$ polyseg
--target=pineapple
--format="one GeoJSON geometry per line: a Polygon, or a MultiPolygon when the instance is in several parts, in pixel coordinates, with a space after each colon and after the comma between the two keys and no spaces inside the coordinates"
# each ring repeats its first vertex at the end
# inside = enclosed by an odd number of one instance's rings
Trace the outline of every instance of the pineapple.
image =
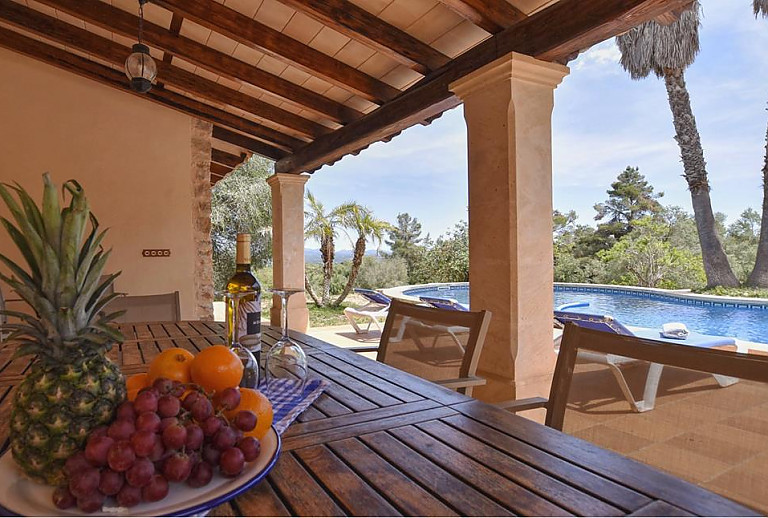
{"type": "Polygon", "coordinates": [[[55,486],[64,481],[62,469],[67,458],[82,448],[89,431],[112,420],[117,405],[125,399],[125,381],[118,367],[106,357],[106,352],[123,338],[112,322],[120,313],[104,314],[104,308],[118,294],[106,294],[118,273],[99,281],[110,251],[104,251],[101,244],[106,231],[99,231],[98,222],[91,212],[83,188],[72,179],[63,185],[64,202],[69,194],[69,205],[61,208],[57,189],[47,173],[43,175],[44,187],[42,207],[38,207],[27,192],[19,186],[0,184],[0,195],[16,224],[3,217],[0,221],[24,257],[26,268],[21,267],[0,253],[0,260],[11,274],[0,273],[0,278],[34,309],[36,316],[10,311],[4,312],[18,321],[7,326],[12,332],[9,339],[20,344],[15,356],[36,355],[34,362],[14,395],[9,426],[12,455],[28,478],[55,486]],[[90,220],[90,232],[85,235],[90,220]]]}

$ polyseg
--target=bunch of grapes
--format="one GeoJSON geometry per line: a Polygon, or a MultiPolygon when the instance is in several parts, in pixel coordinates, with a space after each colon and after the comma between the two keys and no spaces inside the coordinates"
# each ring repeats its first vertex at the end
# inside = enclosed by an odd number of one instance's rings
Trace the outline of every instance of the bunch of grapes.
{"type": "Polygon", "coordinates": [[[236,409],[240,402],[240,392],[235,388],[227,388],[209,398],[201,389],[159,377],[150,387],[141,390],[133,402],[127,401],[121,404],[112,423],[94,430],[89,434],[84,451],[79,452],[68,459],[64,468],[68,484],[54,490],[53,503],[62,510],[77,505],[80,511],[89,513],[101,510],[108,497],[113,497],[118,506],[129,508],[143,502],[157,502],[169,494],[169,483],[184,483],[193,488],[203,487],[211,481],[216,469],[223,477],[235,477],[243,471],[245,463],[255,460],[260,454],[259,440],[244,434],[256,428],[257,417],[252,411],[239,411],[231,421],[224,417],[223,412],[236,409]]]}

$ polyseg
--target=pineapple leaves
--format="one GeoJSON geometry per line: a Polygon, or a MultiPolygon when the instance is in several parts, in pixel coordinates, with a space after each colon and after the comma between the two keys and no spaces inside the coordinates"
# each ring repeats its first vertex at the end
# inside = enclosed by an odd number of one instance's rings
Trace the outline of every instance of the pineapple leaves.
{"type": "Polygon", "coordinates": [[[48,242],[53,249],[58,252],[60,250],[62,218],[57,189],[50,177],[48,172],[43,175],[44,186],[43,199],[43,222],[45,229],[45,233],[48,242]]]}
{"type": "Polygon", "coordinates": [[[30,268],[31,274],[31,278],[38,279],[41,277],[40,267],[37,259],[28,244],[22,233],[9,221],[5,218],[0,218],[0,222],[5,228],[9,235],[21,252],[30,268]]]}
{"type": "Polygon", "coordinates": [[[70,307],[74,305],[77,293],[75,283],[77,263],[79,256],[79,250],[85,228],[86,221],[89,213],[88,204],[82,189],[73,190],[68,186],[71,181],[64,184],[72,194],[69,210],[65,209],[62,223],[61,248],[59,256],[60,262],[59,287],[58,298],[59,306],[70,307]]]}
{"type": "Polygon", "coordinates": [[[35,264],[42,265],[42,237],[36,232],[20,207],[8,191],[7,187],[14,188],[5,184],[0,184],[0,198],[2,198],[16,222],[20,231],[25,237],[26,244],[35,260],[35,264]]]}

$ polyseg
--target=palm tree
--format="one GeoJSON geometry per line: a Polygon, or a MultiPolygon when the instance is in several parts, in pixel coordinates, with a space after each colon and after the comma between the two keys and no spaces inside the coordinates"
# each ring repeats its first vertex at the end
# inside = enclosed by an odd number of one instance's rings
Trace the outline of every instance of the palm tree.
{"type": "Polygon", "coordinates": [[[685,177],[690,192],[708,286],[738,286],[739,282],[732,270],[716,231],[715,220],[711,205],[710,190],[703,151],[684,77],[684,71],[694,60],[699,48],[698,28],[700,24],[700,5],[696,0],[690,8],[682,13],[678,20],[666,26],[651,20],[616,38],[621,55],[621,64],[633,79],[645,78],[652,72],[658,77],[664,79],[676,134],[675,138],[680,148],[685,177]]]}
{"type": "MultiPolygon", "coordinates": [[[[768,287],[768,130],[766,136],[766,152],[762,171],[764,196],[763,203],[760,236],[754,269],[749,276],[746,285],[765,288],[768,287]]],[[[761,15],[768,18],[768,0],[753,0],[753,8],[755,16],[761,15]]]]}
{"type": "Polygon", "coordinates": [[[337,208],[327,213],[323,204],[314,197],[311,192],[307,191],[307,209],[305,213],[305,236],[319,240],[323,269],[323,283],[320,300],[316,295],[305,274],[305,287],[312,300],[319,306],[327,306],[330,302],[330,284],[333,273],[333,265],[335,253],[335,238],[337,234],[337,229],[341,222],[340,215],[337,208]]]}
{"type": "Polygon", "coordinates": [[[357,237],[354,243],[354,249],[350,273],[345,286],[333,305],[337,306],[342,303],[352,289],[360,269],[366,250],[366,243],[369,238],[380,245],[386,232],[391,229],[391,225],[385,221],[375,218],[371,210],[355,202],[350,202],[339,206],[336,210],[340,216],[342,226],[357,233],[357,237]]]}

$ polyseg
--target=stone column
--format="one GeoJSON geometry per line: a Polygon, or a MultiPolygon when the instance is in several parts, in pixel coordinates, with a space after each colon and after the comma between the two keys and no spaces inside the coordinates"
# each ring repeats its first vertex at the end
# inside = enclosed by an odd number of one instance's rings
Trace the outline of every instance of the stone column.
{"type": "Polygon", "coordinates": [[[568,72],[569,68],[512,52],[452,84],[451,89],[463,102],[468,134],[470,265],[471,308],[490,310],[493,314],[477,373],[488,380],[487,386],[475,388],[474,397],[488,401],[548,395],[556,358],[552,339],[553,298],[551,113],[554,105],[554,89],[568,72]]]}
{"type": "Polygon", "coordinates": [[[205,320],[213,320],[213,302],[214,294],[211,230],[211,196],[210,173],[212,123],[192,117],[191,140],[191,182],[193,194],[192,214],[193,218],[193,236],[196,253],[194,260],[195,279],[194,284],[196,306],[195,307],[195,318],[205,320]]]}
{"type": "MultiPolygon", "coordinates": [[[[278,173],[268,178],[267,183],[271,186],[272,198],[273,240],[273,283],[275,287],[294,288],[304,289],[304,274],[305,270],[304,253],[304,185],[310,177],[306,175],[286,174],[278,173]]],[[[288,309],[288,322],[291,329],[304,332],[308,329],[309,319],[305,294],[295,294],[289,298],[288,309]]],[[[270,315],[271,325],[281,325],[281,303],[279,297],[273,295],[273,305],[270,315]]]]}

